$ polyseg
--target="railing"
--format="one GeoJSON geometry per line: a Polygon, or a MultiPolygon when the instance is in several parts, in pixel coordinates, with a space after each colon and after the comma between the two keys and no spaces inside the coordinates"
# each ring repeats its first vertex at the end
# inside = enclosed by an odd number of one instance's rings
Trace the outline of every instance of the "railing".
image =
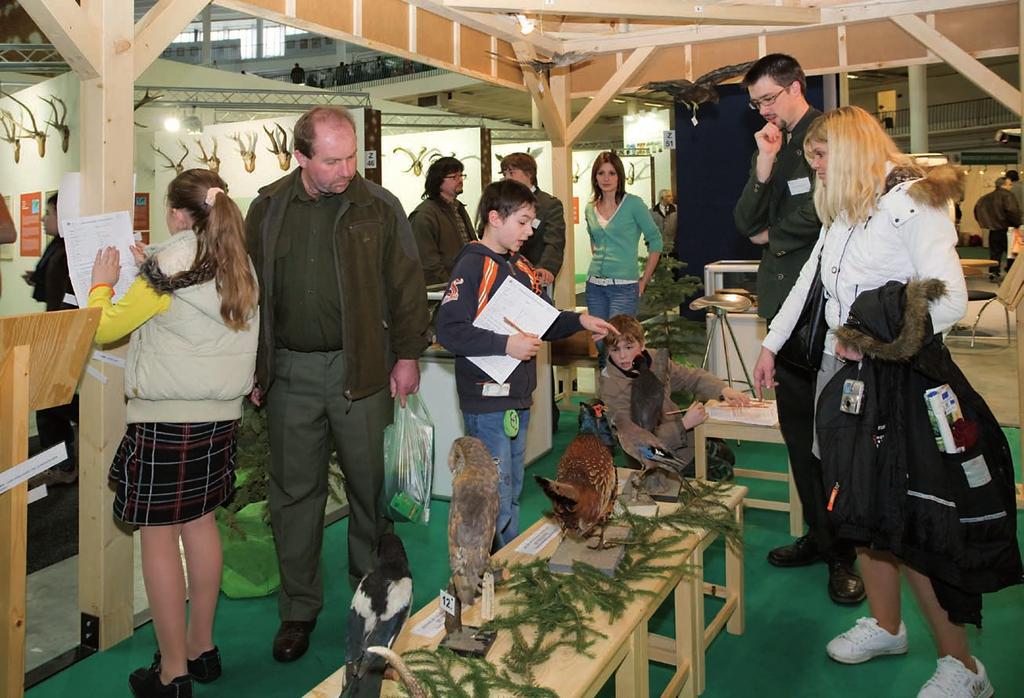
{"type": "MultiPolygon", "coordinates": [[[[421,73],[438,70],[430,66],[405,59],[383,56],[377,58],[338,66],[304,69],[299,84],[315,87],[325,88],[362,83],[373,83],[403,77],[407,79],[412,76],[420,77],[421,73]]],[[[286,82],[295,82],[290,69],[275,71],[260,71],[253,73],[266,78],[286,82]]]]}
{"type": "MultiPolygon", "coordinates": [[[[960,129],[984,127],[995,127],[1019,124],[1020,118],[1005,106],[990,98],[979,99],[948,103],[928,106],[927,121],[929,132],[955,131],[960,129]]],[[[875,115],[892,137],[910,136],[910,109],[900,109],[893,111],[876,112],[875,115]]]]}

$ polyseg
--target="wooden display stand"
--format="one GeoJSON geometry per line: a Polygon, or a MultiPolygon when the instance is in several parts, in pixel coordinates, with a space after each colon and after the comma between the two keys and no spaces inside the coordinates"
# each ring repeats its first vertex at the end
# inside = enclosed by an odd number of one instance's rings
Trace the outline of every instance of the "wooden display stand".
{"type": "MultiPolygon", "coordinates": [[[[707,478],[706,440],[711,437],[783,444],[784,440],[778,424],[770,427],[709,419],[695,428],[695,474],[697,478],[707,478]]],[[[740,468],[734,468],[734,476],[788,482],[789,502],[751,498],[747,498],[744,504],[748,507],[788,512],[790,520],[790,534],[795,537],[803,536],[803,520],[802,505],[797,491],[790,464],[787,458],[787,474],[740,468]]]]}
{"type": "MultiPolygon", "coordinates": [[[[100,317],[100,309],[90,309],[15,316],[0,319],[0,425],[0,473],[27,460],[29,411],[64,405],[71,400],[88,356],[100,317]]],[[[25,647],[27,484],[23,482],[0,495],[0,557],[7,571],[0,576],[0,610],[5,626],[0,633],[0,656],[3,668],[0,678],[0,693],[11,698],[22,696],[24,691],[25,647]]]]}

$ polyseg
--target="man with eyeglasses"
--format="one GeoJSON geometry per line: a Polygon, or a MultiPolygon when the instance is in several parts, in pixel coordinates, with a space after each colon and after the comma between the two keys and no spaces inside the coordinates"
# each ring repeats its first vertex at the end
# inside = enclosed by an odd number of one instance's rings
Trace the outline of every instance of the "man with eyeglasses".
{"type": "MultiPolygon", "coordinates": [[[[769,54],[758,60],[747,72],[742,83],[748,90],[750,108],[758,111],[767,123],[753,136],[757,145],[746,185],[734,209],[734,221],[738,231],[763,248],[757,283],[758,314],[770,323],[792,288],[822,229],[812,201],[815,176],[803,154],[803,142],[807,129],[820,112],[807,104],[805,74],[796,59],[784,54],[769,54]]],[[[829,568],[828,594],[838,604],[859,604],[865,596],[863,582],[854,569],[855,551],[850,543],[837,539],[828,521],[820,460],[812,454],[816,372],[788,362],[781,354],[776,360],[776,396],[781,426],[809,534],[769,552],[768,561],[777,567],[798,567],[824,560],[829,568]]]]}
{"type": "Polygon", "coordinates": [[[409,216],[410,221],[417,244],[426,284],[447,284],[455,258],[465,244],[478,239],[465,206],[457,197],[463,192],[463,183],[466,177],[463,164],[455,157],[440,157],[430,165],[426,174],[423,200],[409,216]]]}

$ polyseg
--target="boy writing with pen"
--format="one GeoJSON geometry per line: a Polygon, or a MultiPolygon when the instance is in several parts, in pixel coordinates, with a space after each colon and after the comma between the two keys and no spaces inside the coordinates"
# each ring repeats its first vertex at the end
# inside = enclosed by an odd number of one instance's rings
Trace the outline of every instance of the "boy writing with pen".
{"type": "Polygon", "coordinates": [[[520,248],[534,231],[535,197],[529,188],[513,180],[502,180],[488,185],[483,192],[477,214],[479,241],[465,245],[454,263],[451,279],[437,315],[436,324],[438,342],[454,354],[457,391],[467,435],[479,438],[488,449],[499,471],[499,509],[494,545],[495,549],[504,546],[519,534],[519,498],[523,483],[526,437],[533,392],[537,382],[537,371],[534,359],[543,341],[565,338],[585,328],[599,340],[614,330],[607,321],[585,314],[562,310],[542,337],[520,331],[511,320],[506,319],[509,333],[503,334],[474,326],[474,321],[507,277],[511,277],[544,299],[542,285],[529,261],[519,253],[520,248]],[[521,361],[504,383],[497,383],[468,357],[500,356],[506,355],[521,361]]]}
{"type": "MultiPolygon", "coordinates": [[[[661,404],[661,419],[653,432],[677,458],[689,464],[687,475],[693,476],[694,448],[691,431],[709,418],[702,401],[716,398],[736,407],[752,406],[749,396],[731,387],[705,369],[688,367],[673,361],[667,351],[645,347],[645,329],[634,317],[620,314],[609,319],[615,331],[605,342],[609,362],[601,371],[599,397],[604,403],[612,425],[618,428],[626,421],[631,421],[631,401],[635,399],[650,400],[661,404]],[[642,368],[649,368],[662,384],[660,394],[633,396],[633,386],[642,368]],[[684,410],[679,410],[671,398],[672,392],[685,392],[693,395],[696,401],[684,410]]],[[[708,438],[708,477],[715,480],[731,479],[735,456],[722,440],[708,438]]]]}

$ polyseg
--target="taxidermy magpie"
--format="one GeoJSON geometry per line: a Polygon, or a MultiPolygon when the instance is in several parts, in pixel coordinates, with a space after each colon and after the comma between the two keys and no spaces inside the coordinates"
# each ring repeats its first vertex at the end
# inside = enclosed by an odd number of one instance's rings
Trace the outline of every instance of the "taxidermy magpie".
{"type": "Polygon", "coordinates": [[[361,579],[352,599],[348,620],[347,634],[345,685],[341,698],[377,698],[380,694],[383,677],[387,662],[376,654],[366,652],[369,646],[390,646],[398,635],[409,614],[413,592],[413,586],[407,558],[400,538],[388,532],[381,537],[378,550],[379,560],[377,567],[361,579]]]}
{"type": "Polygon", "coordinates": [[[498,471],[493,458],[482,441],[474,437],[460,437],[453,442],[449,455],[449,466],[453,476],[448,528],[450,568],[457,598],[465,606],[473,603],[484,574],[490,567],[490,554],[494,537],[499,507],[498,471]]]}
{"type": "Polygon", "coordinates": [[[743,75],[753,65],[753,61],[743,63],[731,65],[718,68],[702,75],[692,82],[685,79],[649,82],[643,85],[640,91],[646,94],[657,93],[663,93],[668,95],[675,101],[686,105],[690,108],[695,120],[697,110],[702,103],[716,103],[720,100],[715,86],[723,81],[743,75]]]}
{"type": "Polygon", "coordinates": [[[663,382],[657,377],[651,369],[651,359],[649,354],[642,353],[633,359],[632,368],[636,375],[631,384],[630,403],[630,417],[633,422],[647,431],[654,432],[661,421],[665,387],[663,382]]]}
{"type": "Polygon", "coordinates": [[[593,413],[594,405],[584,404],[580,409],[589,411],[592,415],[584,419],[581,413],[581,432],[570,442],[558,464],[555,480],[533,476],[553,505],[553,514],[564,531],[588,538],[597,527],[603,531],[608,518],[612,511],[617,493],[617,475],[611,454],[599,435],[588,430],[598,424],[598,419],[593,413]]]}

